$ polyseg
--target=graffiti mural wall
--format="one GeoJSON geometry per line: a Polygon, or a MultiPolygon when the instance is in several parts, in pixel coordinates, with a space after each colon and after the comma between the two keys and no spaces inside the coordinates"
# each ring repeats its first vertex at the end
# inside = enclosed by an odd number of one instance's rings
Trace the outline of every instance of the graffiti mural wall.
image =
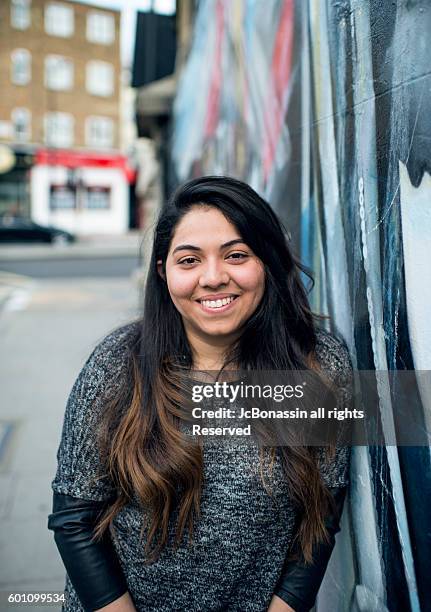
{"type": "MultiPolygon", "coordinates": [[[[302,261],[314,271],[316,283],[310,296],[314,310],[331,315],[330,326],[347,340],[355,367],[370,370],[431,370],[431,327],[428,313],[431,296],[431,4],[423,0],[333,0],[201,0],[196,17],[193,43],[175,102],[172,161],[177,180],[203,174],[227,174],[243,179],[266,197],[287,226],[302,261]]],[[[430,451],[428,446],[404,447],[389,446],[377,448],[355,447],[353,454],[350,498],[343,517],[344,526],[319,595],[318,611],[431,611],[430,567],[431,563],[431,484],[430,451]]],[[[398,398],[389,384],[378,387],[382,426],[398,428],[393,410],[398,398]]],[[[410,399],[412,408],[429,426],[431,419],[431,389],[419,382],[410,399]]]]}

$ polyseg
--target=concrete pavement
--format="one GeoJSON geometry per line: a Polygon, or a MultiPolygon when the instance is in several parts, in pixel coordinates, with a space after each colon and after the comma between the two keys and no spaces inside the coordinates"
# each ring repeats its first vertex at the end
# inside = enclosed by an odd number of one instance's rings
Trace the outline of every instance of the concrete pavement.
{"type": "Polygon", "coordinates": [[[140,251],[142,241],[148,233],[141,230],[132,230],[122,235],[104,235],[96,234],[79,237],[76,243],[59,245],[45,244],[20,243],[14,244],[0,243],[0,269],[2,261],[19,261],[31,259],[33,260],[78,258],[97,257],[116,257],[138,256],[140,251]]]}
{"type": "Polygon", "coordinates": [[[124,276],[134,272],[142,285],[142,277],[145,266],[144,256],[148,257],[148,242],[152,234],[152,229],[147,230],[133,230],[123,235],[92,235],[80,237],[76,243],[62,245],[40,244],[12,244],[0,243],[0,309],[9,295],[17,289],[31,277],[38,278],[59,277],[68,278],[72,277],[117,276],[124,276]]]}
{"type": "MultiPolygon", "coordinates": [[[[0,591],[63,591],[65,572],[53,540],[53,534],[47,530],[47,516],[50,512],[52,495],[50,485],[56,469],[56,455],[67,397],[78,373],[95,344],[115,327],[133,318],[137,311],[138,297],[135,283],[130,278],[46,280],[28,281],[10,276],[7,280],[13,288],[0,315],[0,333],[3,340],[0,347],[2,400],[0,413],[0,591]],[[13,291],[18,291],[18,297],[13,298],[13,291]]],[[[42,612],[48,608],[34,605],[10,605],[1,612],[33,610],[42,612]]],[[[47,609],[58,610],[55,605],[47,609]]]]}
{"type": "Polygon", "coordinates": [[[23,299],[27,299],[27,296],[31,294],[32,289],[34,286],[34,281],[27,276],[12,273],[0,270],[0,311],[7,306],[8,301],[14,298],[15,302],[23,299]]]}

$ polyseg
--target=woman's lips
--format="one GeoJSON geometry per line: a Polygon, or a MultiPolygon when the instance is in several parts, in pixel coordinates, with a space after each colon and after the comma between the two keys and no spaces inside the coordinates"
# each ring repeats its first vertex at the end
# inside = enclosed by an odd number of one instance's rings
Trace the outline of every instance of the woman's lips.
{"type": "Polygon", "coordinates": [[[233,307],[239,296],[235,296],[233,300],[229,303],[225,305],[218,307],[211,307],[205,306],[202,302],[198,302],[199,305],[202,310],[206,313],[213,314],[217,314],[226,312],[228,310],[233,307]]]}

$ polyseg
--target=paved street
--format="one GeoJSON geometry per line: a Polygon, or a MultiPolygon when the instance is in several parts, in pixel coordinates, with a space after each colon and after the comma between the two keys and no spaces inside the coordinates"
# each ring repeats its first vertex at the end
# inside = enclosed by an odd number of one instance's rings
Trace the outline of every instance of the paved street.
{"type": "MultiPolygon", "coordinates": [[[[64,571],[51,533],[46,526],[51,506],[51,492],[50,485],[56,466],[55,456],[59,441],[64,410],[68,394],[81,367],[97,341],[114,328],[135,316],[138,303],[137,289],[131,277],[103,278],[40,279],[24,282],[4,302],[0,314],[1,358],[0,381],[2,402],[0,412],[0,591],[40,591],[63,590],[64,571]]],[[[2,610],[46,610],[46,607],[13,605],[2,610]]]]}
{"type": "Polygon", "coordinates": [[[1,266],[2,270],[13,273],[23,275],[28,275],[35,278],[51,278],[60,277],[65,278],[100,277],[115,277],[128,275],[135,269],[138,264],[138,256],[106,257],[98,257],[92,256],[90,257],[70,258],[65,260],[55,259],[37,260],[39,259],[16,261],[5,261],[1,262],[1,266]]]}
{"type": "Polygon", "coordinates": [[[0,270],[4,272],[30,276],[34,278],[110,277],[129,276],[142,260],[142,256],[149,250],[144,248],[150,237],[152,231],[132,230],[125,234],[116,236],[94,235],[80,237],[76,243],[63,245],[39,244],[16,244],[0,243],[0,270]]]}

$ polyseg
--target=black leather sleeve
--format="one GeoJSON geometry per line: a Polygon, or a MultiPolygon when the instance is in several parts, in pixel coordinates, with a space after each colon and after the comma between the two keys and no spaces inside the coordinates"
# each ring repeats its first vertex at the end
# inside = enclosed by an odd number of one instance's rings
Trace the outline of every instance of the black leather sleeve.
{"type": "Polygon", "coordinates": [[[335,542],[335,535],[340,529],[339,524],[347,488],[330,489],[333,495],[337,511],[331,511],[326,518],[325,523],[328,530],[329,542],[321,543],[313,549],[313,564],[306,565],[303,560],[287,561],[282,574],[275,590],[274,594],[281,598],[297,612],[308,612],[314,606],[318,591],[324,576],[335,542]]]}
{"type": "Polygon", "coordinates": [[[48,518],[48,528],[54,531],[54,538],[70,580],[85,610],[90,611],[96,610],[112,602],[128,591],[127,584],[108,531],[98,542],[92,540],[94,525],[106,505],[106,502],[97,502],[80,499],[67,495],[54,493],[53,500],[53,511],[48,518]]]}

